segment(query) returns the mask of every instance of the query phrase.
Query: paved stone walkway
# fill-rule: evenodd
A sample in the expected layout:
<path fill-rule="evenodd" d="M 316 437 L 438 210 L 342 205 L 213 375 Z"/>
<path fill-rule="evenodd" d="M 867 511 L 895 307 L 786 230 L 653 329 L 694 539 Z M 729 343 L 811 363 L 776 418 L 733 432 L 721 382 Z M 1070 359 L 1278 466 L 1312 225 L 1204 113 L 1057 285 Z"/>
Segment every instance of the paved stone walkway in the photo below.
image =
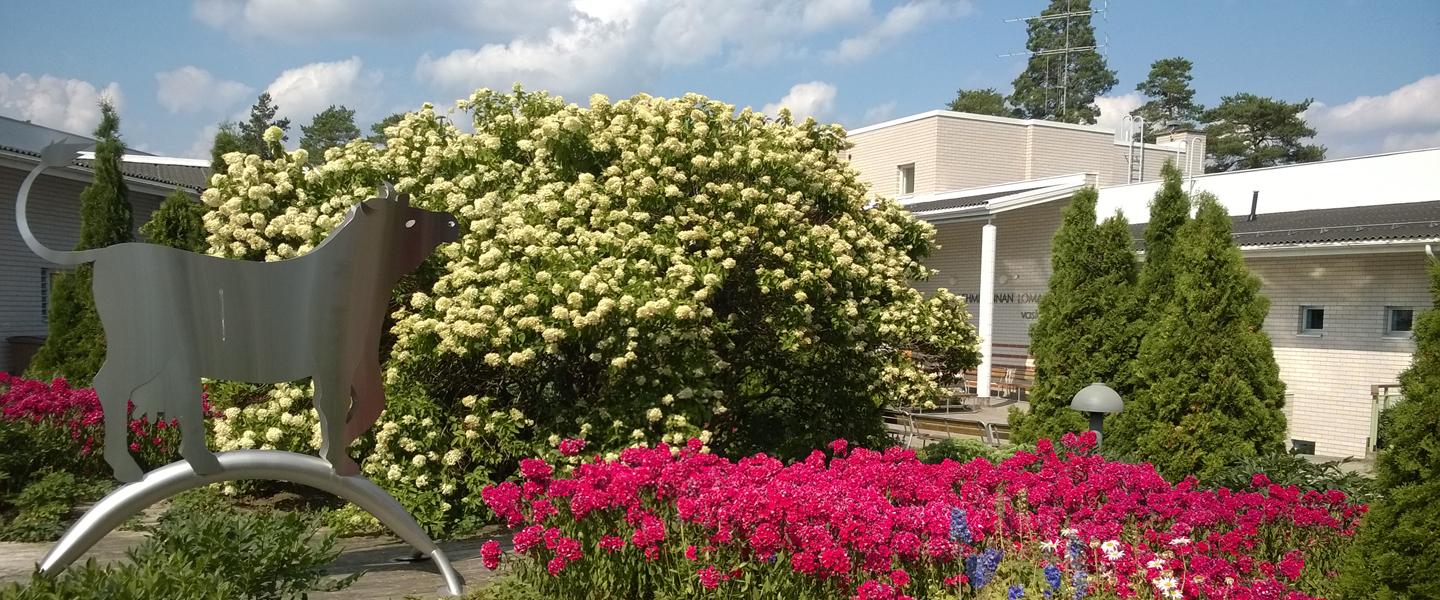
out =
<path fill-rule="evenodd" d="M 322 600 L 354 599 L 359 600 L 403 599 L 407 596 L 434 598 L 443 596 L 443 580 L 436 569 L 429 563 L 394 562 L 394 558 L 410 556 L 410 548 L 394 537 L 346 537 L 340 540 L 344 550 L 329 570 L 330 574 L 342 576 L 361 571 L 366 573 L 349 589 L 339 592 L 310 594 L 311 598 Z M 28 579 L 38 562 L 51 547 L 52 543 L 0 543 L 0 584 Z M 489 537 L 481 537 L 439 543 L 466 582 L 467 590 L 473 590 L 481 586 L 493 576 L 485 569 L 478 555 L 478 549 Z M 114 531 L 101 540 L 81 561 L 92 557 L 103 564 L 124 559 L 125 550 L 140 543 L 147 534 L 131 531 Z"/>

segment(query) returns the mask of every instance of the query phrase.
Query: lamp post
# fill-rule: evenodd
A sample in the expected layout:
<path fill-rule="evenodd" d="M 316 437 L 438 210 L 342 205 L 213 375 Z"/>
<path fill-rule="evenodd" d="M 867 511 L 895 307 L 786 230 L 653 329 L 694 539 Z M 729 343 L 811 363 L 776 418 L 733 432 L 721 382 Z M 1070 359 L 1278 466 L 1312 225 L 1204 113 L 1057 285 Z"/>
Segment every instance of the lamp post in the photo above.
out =
<path fill-rule="evenodd" d="M 1123 406 L 1123 401 L 1121 397 L 1116 391 L 1102 383 L 1097 382 L 1085 387 L 1075 394 L 1070 405 L 1071 409 L 1078 411 L 1087 415 L 1089 419 L 1090 429 L 1096 433 L 1097 448 L 1102 436 L 1102 429 L 1103 419 L 1106 414 L 1122 412 Z"/>

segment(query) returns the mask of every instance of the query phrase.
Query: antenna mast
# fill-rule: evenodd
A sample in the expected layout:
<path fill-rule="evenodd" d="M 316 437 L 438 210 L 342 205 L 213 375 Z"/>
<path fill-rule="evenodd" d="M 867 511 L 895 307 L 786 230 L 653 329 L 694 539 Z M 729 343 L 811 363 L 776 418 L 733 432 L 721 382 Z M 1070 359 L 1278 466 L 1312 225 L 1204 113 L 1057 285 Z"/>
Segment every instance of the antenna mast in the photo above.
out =
<path fill-rule="evenodd" d="M 1042 48 L 998 55 L 998 59 L 1018 56 L 1037 57 L 1046 57 L 1046 80 L 1044 85 L 1046 96 L 1046 105 L 1050 105 L 1050 89 L 1051 85 L 1049 62 L 1050 57 L 1058 55 L 1063 58 L 1063 66 L 1059 83 L 1061 102 L 1059 113 L 1062 119 L 1068 116 L 1069 107 L 1068 100 L 1069 77 L 1071 69 L 1070 54 L 1077 52 L 1091 50 L 1104 51 L 1109 45 L 1108 30 L 1105 34 L 1104 42 L 1085 46 L 1071 46 L 1070 29 L 1071 18 L 1098 15 L 1108 23 L 1108 0 L 1101 0 L 1101 7 L 1084 10 L 1071 10 L 1071 0 L 1067 0 L 1065 12 L 1052 14 L 1004 19 L 1006 23 L 1024 22 L 1028 25 L 1033 22 L 1043 22 L 1063 19 L 1064 40 L 1062 47 Z"/>

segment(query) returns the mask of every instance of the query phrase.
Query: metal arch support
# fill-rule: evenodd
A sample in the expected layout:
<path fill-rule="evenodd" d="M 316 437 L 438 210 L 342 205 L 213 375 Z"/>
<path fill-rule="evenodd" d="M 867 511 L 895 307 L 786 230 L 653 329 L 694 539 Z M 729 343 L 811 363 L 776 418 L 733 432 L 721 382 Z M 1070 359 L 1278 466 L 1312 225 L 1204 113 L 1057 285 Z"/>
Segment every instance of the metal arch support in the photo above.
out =
<path fill-rule="evenodd" d="M 46 572 L 58 572 L 68 567 L 108 533 L 147 507 L 183 491 L 218 482 L 248 479 L 288 481 L 332 493 L 359 506 L 371 514 L 420 553 L 432 559 L 446 582 L 446 591 L 453 596 L 464 595 L 464 583 L 446 556 L 398 501 L 369 480 L 359 476 L 339 476 L 334 473 L 329 463 L 319 457 L 277 450 L 241 450 L 216 454 L 221 470 L 211 474 L 196 474 L 187 461 L 181 460 L 149 472 L 142 480 L 121 486 L 98 502 L 71 527 L 43 559 L 39 570 Z"/>

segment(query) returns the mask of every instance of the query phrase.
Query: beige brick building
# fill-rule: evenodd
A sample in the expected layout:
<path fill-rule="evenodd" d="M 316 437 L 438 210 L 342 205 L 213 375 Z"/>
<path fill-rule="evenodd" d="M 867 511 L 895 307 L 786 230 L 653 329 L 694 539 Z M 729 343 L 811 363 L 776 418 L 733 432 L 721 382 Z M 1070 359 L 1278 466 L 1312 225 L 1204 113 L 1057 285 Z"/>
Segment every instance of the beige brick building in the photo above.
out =
<path fill-rule="evenodd" d="M 1373 447 L 1375 417 L 1415 349 L 1408 329 L 1415 314 L 1430 306 L 1423 254 L 1428 243 L 1440 250 L 1440 148 L 1224 174 L 1203 175 L 1204 137 L 1190 132 L 1160 137 L 1157 144 L 1125 143 L 1108 128 L 933 111 L 852 131 L 848 158 L 875 194 L 896 197 L 919 217 L 936 224 L 940 248 L 928 261 L 938 274 L 914 286 L 927 292 L 943 287 L 969 298 L 982 341 L 981 393 L 988 395 L 992 371 L 1030 366 L 1028 331 L 1050 277 L 1050 244 L 1069 196 L 1086 185 L 1100 188 L 1099 217 L 1122 211 L 1132 223 L 1144 224 L 1162 163 L 1174 159 L 1186 174 L 1189 189 L 1214 193 L 1234 217 L 1236 238 L 1272 307 L 1265 325 L 1287 386 L 1290 436 L 1295 447 L 1325 456 L 1365 456 Z"/>

